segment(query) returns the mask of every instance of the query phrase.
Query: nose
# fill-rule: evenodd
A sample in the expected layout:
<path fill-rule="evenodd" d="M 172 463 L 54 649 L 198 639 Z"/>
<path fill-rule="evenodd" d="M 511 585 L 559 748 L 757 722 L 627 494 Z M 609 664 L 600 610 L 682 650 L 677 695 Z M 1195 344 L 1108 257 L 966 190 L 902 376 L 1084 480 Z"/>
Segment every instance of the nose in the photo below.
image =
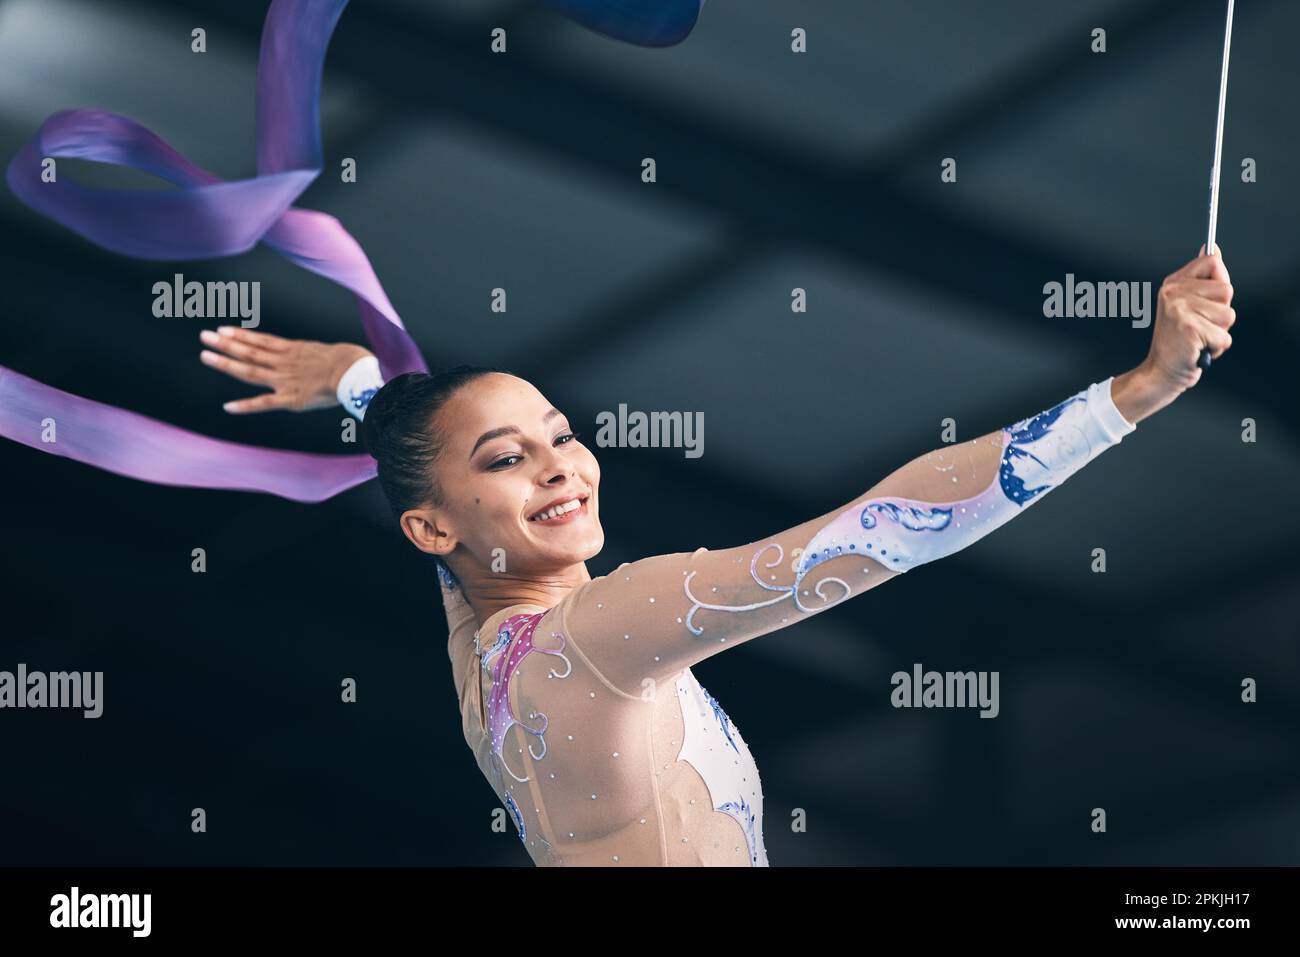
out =
<path fill-rule="evenodd" d="M 544 459 L 541 465 L 544 484 L 551 486 L 562 485 L 570 479 L 576 480 L 576 467 L 562 455 L 558 449 L 551 448 L 548 458 Z"/>
<path fill-rule="evenodd" d="M 561 485 L 570 479 L 576 480 L 576 468 L 569 466 L 565 466 L 557 470 L 553 470 L 549 473 L 549 477 L 545 482 L 549 485 Z"/>

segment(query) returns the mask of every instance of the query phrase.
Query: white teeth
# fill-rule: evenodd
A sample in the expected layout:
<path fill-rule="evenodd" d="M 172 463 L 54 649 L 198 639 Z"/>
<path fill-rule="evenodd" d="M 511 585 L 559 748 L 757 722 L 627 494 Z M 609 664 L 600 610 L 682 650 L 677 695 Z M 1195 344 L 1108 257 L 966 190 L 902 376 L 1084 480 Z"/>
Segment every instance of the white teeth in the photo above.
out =
<path fill-rule="evenodd" d="M 580 508 L 582 504 L 579 499 L 574 499 L 556 506 L 552 507 L 545 511 L 532 516 L 529 521 L 545 521 L 574 510 Z"/>

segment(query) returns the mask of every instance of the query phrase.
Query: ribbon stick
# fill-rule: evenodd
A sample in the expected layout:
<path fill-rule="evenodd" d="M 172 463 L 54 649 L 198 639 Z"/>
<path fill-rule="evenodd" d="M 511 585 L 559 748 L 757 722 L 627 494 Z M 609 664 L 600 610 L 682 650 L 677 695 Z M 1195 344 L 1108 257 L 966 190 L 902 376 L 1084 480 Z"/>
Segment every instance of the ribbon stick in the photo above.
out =
<path fill-rule="evenodd" d="M 264 23 L 257 72 L 257 177 L 227 182 L 192 163 L 147 128 L 122 115 L 87 108 L 52 114 L 7 166 L 6 181 L 23 203 L 103 248 L 129 256 L 162 261 L 200 260 L 239 255 L 262 243 L 303 268 L 339 284 L 355 295 L 364 332 L 386 378 L 428 368 L 357 242 L 333 216 L 292 206 L 323 168 L 319 118 L 320 81 L 326 49 L 348 0 L 273 0 Z M 302 502 L 319 502 L 374 477 L 377 463 L 368 454 L 325 455 L 264 448 L 219 440 L 47 386 L 0 364 L 0 436 L 125 476 L 166 485 L 263 492 Z M 587 26 L 629 42 L 658 47 L 681 41 L 692 29 L 704 0 L 547 0 L 551 5 Z M 116 191 L 89 188 L 61 179 L 46 183 L 41 176 L 45 158 L 88 159 L 147 172 L 181 188 L 171 191 Z"/>
<path fill-rule="evenodd" d="M 1207 255 L 1213 255 L 1215 250 L 1220 188 L 1222 147 L 1226 106 L 1226 100 L 1234 5 L 1234 0 L 1228 0 L 1215 137 L 1214 155 L 1212 169 L 1207 234 L 1205 249 Z M 1204 370 L 1208 370 L 1212 362 L 1210 350 L 1203 347 L 1198 359 L 1198 365 Z"/>

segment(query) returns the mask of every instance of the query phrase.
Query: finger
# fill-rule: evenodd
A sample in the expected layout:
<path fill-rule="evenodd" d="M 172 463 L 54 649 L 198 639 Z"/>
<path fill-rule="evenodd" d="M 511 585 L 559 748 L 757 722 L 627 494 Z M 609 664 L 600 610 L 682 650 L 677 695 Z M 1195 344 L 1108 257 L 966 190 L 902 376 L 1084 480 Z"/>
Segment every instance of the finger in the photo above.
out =
<path fill-rule="evenodd" d="M 1232 307 L 1223 303 L 1203 298 L 1196 298 L 1188 300 L 1193 310 L 1199 315 L 1219 327 L 1225 329 L 1231 328 L 1236 319 L 1236 312 Z"/>
<path fill-rule="evenodd" d="M 1225 304 L 1230 304 L 1235 291 L 1230 284 L 1217 279 L 1184 279 L 1175 284 L 1174 290 L 1180 298 L 1185 295 L 1192 298 L 1201 298 Z"/>
<path fill-rule="evenodd" d="M 1217 248 L 1217 243 L 1214 257 L 1217 263 L 1216 278 L 1221 278 L 1224 282 L 1231 283 L 1231 278 L 1223 259 L 1221 249 Z"/>
<path fill-rule="evenodd" d="M 1227 283 L 1231 282 L 1229 273 L 1223 259 L 1221 250 L 1217 246 L 1213 255 L 1209 257 L 1209 267 L 1211 271 L 1209 278 L 1216 279 Z"/>
<path fill-rule="evenodd" d="M 244 399 L 228 402 L 223 405 L 223 409 L 229 413 L 236 414 L 258 413 L 286 407 L 286 399 L 279 393 L 271 392 Z"/>
<path fill-rule="evenodd" d="M 1189 278 L 1198 267 L 1203 268 L 1202 263 L 1207 257 L 1205 256 L 1204 245 L 1202 245 L 1196 257 L 1189 261 L 1167 276 L 1165 281 L 1169 282 L 1185 278 Z"/>
<path fill-rule="evenodd" d="M 258 332 L 238 326 L 222 326 L 217 329 L 218 334 L 229 339 L 272 352 L 283 352 L 290 348 L 292 341 L 268 333 Z"/>
<path fill-rule="evenodd" d="M 269 367 L 275 366 L 277 354 L 255 347 L 232 336 L 224 336 L 209 330 L 202 330 L 199 337 L 203 343 L 215 350 L 219 350 L 231 356 L 253 364 Z"/>
<path fill-rule="evenodd" d="M 1194 278 L 1214 278 L 1220 276 L 1226 277 L 1226 270 L 1219 255 L 1209 256 L 1202 253 L 1169 276 L 1165 281 L 1170 281 Z"/>
<path fill-rule="evenodd" d="M 1232 337 L 1228 332 L 1206 319 L 1198 317 L 1197 322 L 1197 332 L 1202 342 L 1196 349 L 1198 356 L 1201 347 L 1209 348 L 1212 358 L 1217 359 L 1232 346 Z"/>
<path fill-rule="evenodd" d="M 206 364 L 222 372 L 249 384 L 266 385 L 271 385 L 271 370 L 218 354 L 204 349 L 200 354 L 200 359 Z"/>

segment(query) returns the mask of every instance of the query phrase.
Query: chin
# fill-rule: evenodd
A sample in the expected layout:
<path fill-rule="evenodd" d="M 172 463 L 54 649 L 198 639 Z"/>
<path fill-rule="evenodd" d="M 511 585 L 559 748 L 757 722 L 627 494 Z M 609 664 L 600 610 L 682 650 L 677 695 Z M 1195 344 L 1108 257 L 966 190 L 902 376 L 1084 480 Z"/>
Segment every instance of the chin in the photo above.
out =
<path fill-rule="evenodd" d="M 604 538 L 603 531 L 598 531 L 598 535 L 596 540 L 586 551 L 581 561 L 587 561 L 597 556 L 602 551 L 605 542 Z"/>
<path fill-rule="evenodd" d="M 596 534 L 590 537 L 583 542 L 566 551 L 563 559 L 569 564 L 575 564 L 587 561 L 597 556 L 603 549 L 605 542 L 604 533 L 597 530 Z"/>

